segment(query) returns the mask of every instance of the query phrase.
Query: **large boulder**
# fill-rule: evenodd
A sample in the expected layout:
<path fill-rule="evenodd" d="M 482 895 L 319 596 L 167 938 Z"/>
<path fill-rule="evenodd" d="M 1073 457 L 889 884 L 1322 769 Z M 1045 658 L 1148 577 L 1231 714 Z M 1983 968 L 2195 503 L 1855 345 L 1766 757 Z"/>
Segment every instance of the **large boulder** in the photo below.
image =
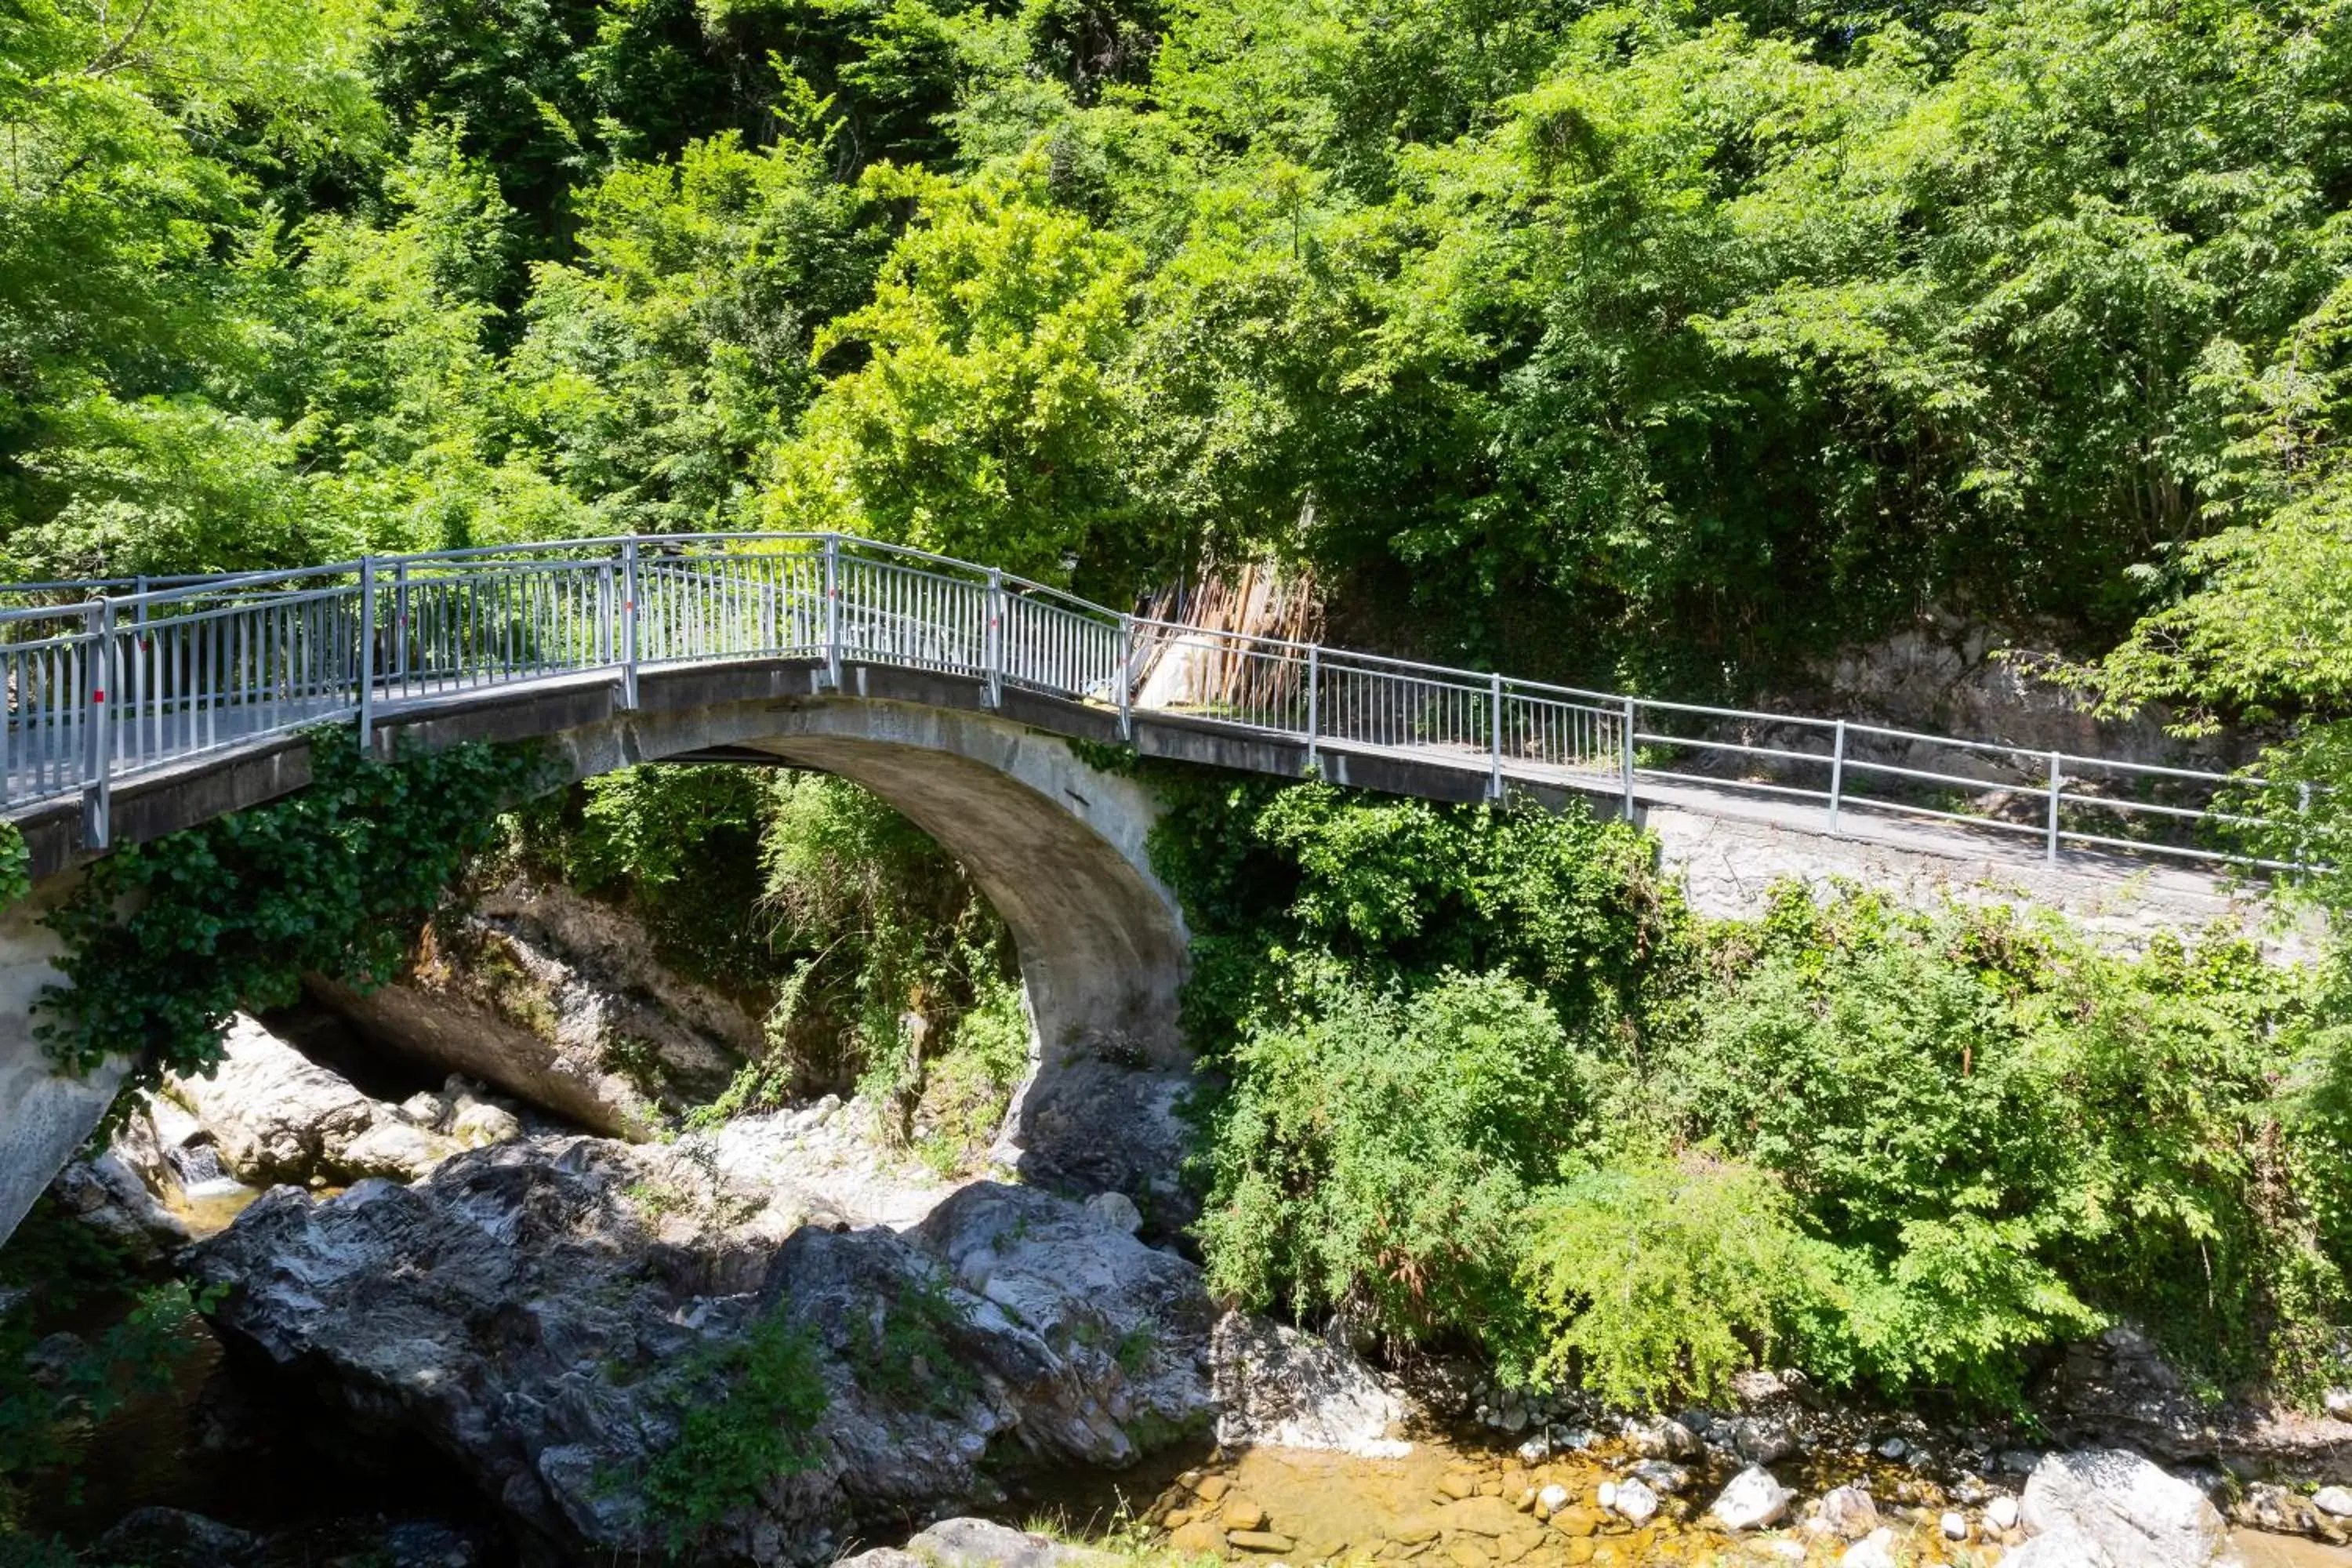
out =
<path fill-rule="evenodd" d="M 150 1180 L 163 1180 L 199 1132 L 224 1171 L 249 1185 L 341 1183 L 378 1176 L 404 1181 L 419 1179 L 466 1145 L 447 1131 L 454 1100 L 421 1095 L 428 1111 L 376 1101 L 335 1071 L 313 1061 L 258 1020 L 239 1014 L 226 1034 L 221 1058 L 210 1075 L 171 1075 L 163 1086 L 166 1102 L 128 1128 L 123 1150 L 150 1169 Z M 174 1112 L 191 1121 L 166 1140 L 163 1124 Z"/>
<path fill-rule="evenodd" d="M 1212 1343 L 1219 1442 L 1227 1447 L 1262 1446 L 1332 1450 L 1367 1458 L 1397 1458 L 1410 1452 L 1411 1445 L 1392 1436 L 1407 1415 L 1402 1399 L 1384 1386 L 1355 1354 L 1290 1327 L 1231 1310 L 1217 1321 Z"/>
<path fill-rule="evenodd" d="M 155 1265 L 191 1238 L 187 1226 L 152 1193 L 139 1174 L 110 1151 L 69 1164 L 51 1184 L 50 1194 L 63 1211 L 104 1236 L 129 1263 Z"/>
<path fill-rule="evenodd" d="M 719 1396 L 709 1369 L 764 1323 L 781 1322 L 808 1345 L 825 1395 L 800 1472 L 777 1479 L 698 1542 L 706 1563 L 824 1563 L 855 1534 L 888 1532 L 997 1496 L 988 1472 L 1003 1464 L 1117 1466 L 1211 1417 L 1207 1348 L 1212 1312 L 1194 1268 L 1045 1194 L 981 1183 L 952 1195 L 909 1234 L 846 1225 L 728 1178 L 707 1152 L 574 1138 L 523 1140 L 457 1155 L 414 1187 L 368 1181 L 329 1201 L 280 1188 L 193 1255 L 195 1279 L 229 1288 L 215 1312 L 224 1333 L 339 1399 L 362 1423 L 417 1434 L 457 1460 L 509 1516 L 564 1555 L 660 1556 L 667 1526 L 619 1477 L 644 1477 L 677 1441 L 686 1413 Z"/>
<path fill-rule="evenodd" d="M 2236 1561 L 2227 1549 L 2225 1521 L 2201 1491 L 2129 1451 L 2108 1449 L 2049 1454 L 2034 1467 L 2023 1492 L 2021 1520 L 2042 1560 L 2074 1563 L 2080 1568 L 2200 1568 Z"/>
<path fill-rule="evenodd" d="M 760 1016 L 738 1000 L 679 975 L 659 962 L 652 935 L 629 914 L 558 884 L 518 877 L 485 891 L 426 929 L 399 981 L 363 994 L 315 975 L 306 983 L 310 994 L 366 1035 L 446 1071 L 481 1080 L 586 1128 L 613 1136 L 644 1138 L 671 1112 L 716 1096 L 744 1060 L 761 1049 Z"/>
<path fill-rule="evenodd" d="M 1116 1568 L 1122 1560 L 1114 1553 L 1055 1541 L 1051 1537 L 975 1518 L 961 1517 L 940 1521 L 909 1539 L 903 1548 L 877 1548 L 845 1560 L 838 1568 Z"/>
<path fill-rule="evenodd" d="M 166 1079 L 163 1092 L 189 1111 L 212 1135 L 221 1163 L 231 1173 L 249 1184 L 302 1183 L 325 1175 L 343 1147 L 374 1125 L 377 1103 L 340 1075 L 315 1064 L 253 1017 L 238 1014 L 225 1036 L 221 1058 L 209 1074 L 173 1074 Z"/>

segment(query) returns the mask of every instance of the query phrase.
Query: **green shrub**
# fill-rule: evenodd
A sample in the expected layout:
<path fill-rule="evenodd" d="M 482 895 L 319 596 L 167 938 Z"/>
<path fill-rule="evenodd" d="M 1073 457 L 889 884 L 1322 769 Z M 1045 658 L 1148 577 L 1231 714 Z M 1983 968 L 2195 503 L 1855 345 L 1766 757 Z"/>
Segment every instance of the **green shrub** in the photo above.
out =
<path fill-rule="evenodd" d="M 2280 1322 L 2278 1288 L 2297 1270 L 2335 1268 L 2292 1212 L 2304 1206 L 2275 1097 L 2305 1014 L 2301 980 L 2262 965 L 2243 943 L 2218 939 L 2195 948 L 2160 938 L 2138 959 L 2101 953 L 2057 920 L 1953 907 L 1936 916 L 1902 914 L 1861 893 L 1821 906 L 1790 890 L 1757 926 L 1726 931 L 1697 1025 L 1662 1057 L 1650 1081 L 1683 1138 L 1771 1170 L 1797 1198 L 1809 1230 L 1842 1251 L 1862 1370 L 1886 1389 L 1952 1387 L 2013 1398 L 2027 1352 L 2126 1314 L 2144 1321 L 2180 1356 L 2219 1376 L 2266 1371 Z"/>
<path fill-rule="evenodd" d="M 1803 1232 L 1790 1192 L 1765 1172 L 1737 1163 L 1688 1157 L 1679 1161 L 1635 1162 L 1581 1173 L 1536 1197 L 1525 1220 L 1528 1239 L 1520 1275 L 1545 1334 L 1534 1372 L 1539 1381 L 1554 1382 L 1570 1373 L 1612 1400 L 1632 1405 L 1664 1405 L 1672 1398 L 1713 1399 L 1725 1392 L 1732 1373 L 1754 1365 L 1806 1364 L 1817 1373 L 1845 1365 L 1845 1300 L 1834 1250 Z"/>
<path fill-rule="evenodd" d="M 1513 1283 L 1516 1219 L 1530 1187 L 1553 1175 L 1557 1152 L 1589 1136 L 1593 1072 L 1539 996 L 1509 976 L 1447 974 L 1423 991 L 1369 985 L 1328 964 L 1301 976 L 1297 1008 L 1255 1024 L 1229 1058 L 1234 1087 L 1208 1121 L 1211 1191 L 1199 1230 L 1212 1289 L 1256 1308 L 1278 1303 L 1297 1315 L 1343 1303 L 1369 1310 L 1381 1331 L 1410 1340 L 1444 1333 L 1507 1340 L 1521 1316 Z"/>
<path fill-rule="evenodd" d="M 1645 1014 L 1663 1003 L 1659 989 L 1687 978 L 1690 924 L 1675 888 L 1654 871 L 1654 845 L 1627 826 L 1595 820 L 1580 803 L 1562 812 L 1445 805 L 1361 795 L 1321 784 L 1278 784 L 1261 780 L 1204 783 L 1198 774 L 1161 780 L 1169 808 L 1150 840 L 1153 866 L 1181 896 L 1195 942 L 1186 1018 L 1197 1043 L 1214 1053 L 1279 1002 L 1284 954 L 1328 955 L 1367 977 L 1423 984 L 1444 972 L 1507 972 L 1543 996 L 1564 1027 L 1634 1056 Z"/>
<path fill-rule="evenodd" d="M 648 1516 L 663 1527 L 672 1553 L 686 1550 L 734 1510 L 753 1504 L 770 1481 L 811 1468 L 820 1456 L 812 1433 L 829 1399 L 810 1339 L 777 1313 L 758 1320 L 741 1337 L 698 1357 L 679 1373 L 677 1386 L 693 1399 L 682 1411 L 677 1436 L 646 1473 L 641 1489 Z"/>

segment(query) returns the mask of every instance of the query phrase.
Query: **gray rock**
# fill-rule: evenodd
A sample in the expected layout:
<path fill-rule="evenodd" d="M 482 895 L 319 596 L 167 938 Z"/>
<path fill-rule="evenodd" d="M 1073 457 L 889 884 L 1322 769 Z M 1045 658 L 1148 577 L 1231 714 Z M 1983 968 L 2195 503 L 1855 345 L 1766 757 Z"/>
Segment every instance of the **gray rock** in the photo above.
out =
<path fill-rule="evenodd" d="M 1995 1497 L 1986 1507 L 1985 1515 L 1988 1523 L 1995 1530 L 2004 1531 L 2014 1529 L 2021 1521 L 2021 1508 L 2017 1499 L 2007 1496 Z"/>
<path fill-rule="evenodd" d="M 338 1160 L 344 1147 L 372 1127 L 378 1119 L 375 1102 L 339 1075 L 314 1064 L 254 1018 L 238 1014 L 225 1037 L 222 1058 L 210 1076 L 172 1075 L 165 1079 L 164 1092 L 192 1113 L 214 1137 L 221 1163 L 234 1175 L 251 1184 L 298 1184 L 341 1173 Z"/>
<path fill-rule="evenodd" d="M 1818 1514 L 1825 1528 L 1846 1541 L 1860 1541 L 1880 1527 L 1880 1516 L 1872 1495 L 1861 1486 L 1847 1485 L 1837 1488 L 1823 1495 L 1818 1505 Z"/>
<path fill-rule="evenodd" d="M 448 1134 L 462 1148 L 479 1148 L 520 1137 L 522 1132 L 521 1121 L 511 1112 L 488 1101 L 475 1100 L 457 1109 L 450 1121 Z"/>
<path fill-rule="evenodd" d="M 1731 1445 L 1739 1457 L 1750 1465 L 1769 1466 L 1793 1456 L 1800 1449 L 1797 1438 L 1788 1424 L 1777 1419 L 1745 1417 L 1732 1424 Z"/>
<path fill-rule="evenodd" d="M 2325 1408 L 2329 1415 L 2340 1420 L 2352 1420 L 2352 1388 L 2336 1387 L 2327 1390 L 2324 1397 Z"/>
<path fill-rule="evenodd" d="M 1366 1458 L 1398 1458 L 1411 1451 L 1411 1445 L 1391 1435 L 1407 1415 L 1402 1401 L 1381 1384 L 1353 1353 L 1285 1325 L 1230 1311 L 1217 1321 L 1210 1344 L 1219 1442 L 1228 1447 L 1262 1446 L 1338 1451 Z"/>
<path fill-rule="evenodd" d="M 331 1167 L 335 1174 L 352 1180 L 381 1177 L 404 1182 L 423 1179 L 464 1147 L 457 1140 L 415 1125 L 402 1118 L 385 1118 L 345 1143 L 331 1156 Z"/>
<path fill-rule="evenodd" d="M 929 1568 L 1110 1568 L 1118 1560 L 1110 1554 L 975 1518 L 953 1518 L 935 1523 L 909 1540 L 904 1549 L 877 1549 L 845 1560 L 837 1568 L 906 1568 L 908 1563 Z"/>
<path fill-rule="evenodd" d="M 1110 1191 L 1097 1194 L 1086 1201 L 1084 1207 L 1100 1222 L 1127 1235 L 1133 1236 L 1141 1230 L 1143 1223 L 1142 1215 L 1134 1202 L 1123 1193 Z"/>
<path fill-rule="evenodd" d="M 581 1557 L 659 1555 L 660 1530 L 609 1476 L 644 1472 L 674 1440 L 681 1411 L 716 1394 L 698 1368 L 764 1317 L 778 1316 L 811 1343 L 828 1402 L 811 1436 L 811 1468 L 777 1482 L 712 1532 L 702 1559 L 711 1564 L 830 1562 L 835 1538 L 994 1497 L 980 1462 L 988 1452 L 1020 1452 L 1050 1466 L 1117 1466 L 1211 1417 L 1210 1306 L 1192 1266 L 1103 1226 L 1076 1206 L 1037 1191 L 981 1184 L 962 1189 L 909 1233 L 803 1226 L 673 1152 L 591 1139 L 527 1139 L 457 1154 L 416 1187 L 369 1180 L 326 1202 L 284 1188 L 265 1194 L 228 1230 L 193 1252 L 193 1279 L 226 1287 L 215 1321 L 227 1337 L 332 1389 L 368 1425 L 418 1435 L 464 1464 L 501 1508 L 532 1532 Z"/>
<path fill-rule="evenodd" d="M 1734 1531 L 1765 1528 L 1785 1518 L 1792 1494 L 1769 1470 L 1752 1465 L 1736 1475 L 1718 1495 L 1708 1511 L 1727 1529 Z"/>
<path fill-rule="evenodd" d="M 2070 1528 L 2061 1527 L 2034 1537 L 2000 1558 L 2001 1568 L 2120 1568 L 2096 1541 Z"/>
<path fill-rule="evenodd" d="M 314 975 L 305 980 L 310 996 L 360 1028 L 446 1070 L 488 1084 L 599 1132 L 643 1137 L 665 1113 L 716 1094 L 761 1044 L 759 1019 L 738 1002 L 668 970 L 656 957 L 656 945 L 635 917 L 563 886 L 517 877 L 476 896 L 469 909 L 428 931 L 402 979 L 364 994 Z"/>
<path fill-rule="evenodd" d="M 2352 1517 L 2352 1488 L 2337 1485 L 2320 1488 L 2311 1498 L 2312 1505 L 2322 1513 L 2336 1518 Z"/>
<path fill-rule="evenodd" d="M 257 1560 L 264 1543 L 257 1537 L 202 1515 L 170 1508 L 148 1507 L 132 1511 L 103 1534 L 87 1555 L 99 1563 L 136 1563 L 142 1568 L 238 1568 Z"/>
<path fill-rule="evenodd" d="M 1696 1435 L 1679 1422 L 1666 1417 L 1628 1418 L 1622 1426 L 1622 1436 L 1629 1445 L 1642 1457 L 1680 1459 L 1697 1458 L 1703 1451 L 1703 1446 Z"/>
<path fill-rule="evenodd" d="M 1633 1466 L 1630 1474 L 1661 1496 L 1675 1496 L 1687 1488 L 1690 1479 L 1687 1471 L 1666 1461 L 1652 1459 Z"/>
<path fill-rule="evenodd" d="M 2034 1468 L 2024 1492 L 2021 1513 L 2026 1528 L 2036 1536 L 2069 1534 L 2084 1539 L 2112 1568 L 2203 1568 L 2222 1557 L 2227 1529 L 2221 1514 L 2196 1488 L 2169 1475 L 2142 1458 L 2122 1450 L 2093 1450 L 2047 1455 Z"/>
<path fill-rule="evenodd" d="M 188 1230 L 123 1160 L 110 1151 L 68 1164 L 52 1183 L 48 1193 L 63 1211 L 106 1237 L 131 1263 L 152 1266 L 191 1239 Z"/>

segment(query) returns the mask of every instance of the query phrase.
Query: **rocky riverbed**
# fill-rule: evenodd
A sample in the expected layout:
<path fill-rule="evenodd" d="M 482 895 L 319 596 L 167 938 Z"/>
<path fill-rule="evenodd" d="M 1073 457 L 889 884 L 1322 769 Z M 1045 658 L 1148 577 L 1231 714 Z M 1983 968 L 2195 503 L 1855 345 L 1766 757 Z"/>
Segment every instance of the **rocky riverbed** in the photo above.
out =
<path fill-rule="evenodd" d="M 107 1480 L 42 1517 L 92 1545 L 88 1562 L 539 1568 L 661 1557 L 675 1539 L 644 1489 L 696 1415 L 741 1398 L 733 1356 L 772 1325 L 803 1343 L 819 1396 L 799 1463 L 697 1529 L 700 1563 L 816 1565 L 966 1511 L 1014 1520 L 1057 1508 L 1076 1525 L 1118 1523 L 1128 1547 L 1270 1567 L 1364 1561 L 1463 1568 L 1812 1563 L 1855 1568 L 2197 1568 L 2225 1562 L 2352 1565 L 2352 1424 L 2196 1403 L 2142 1339 L 2122 1329 L 2074 1349 L 2043 1383 L 2036 1429 L 1948 1426 L 1823 1398 L 1794 1374 L 1746 1373 L 1725 1408 L 1633 1418 L 1570 1395 L 1538 1400 L 1438 1363 L 1395 1384 L 1325 1340 L 1217 1308 L 1178 1246 L 1144 1229 L 1127 1193 L 1057 1193 L 912 1165 L 875 1142 L 866 1110 L 832 1099 L 655 1142 L 594 1136 L 466 1079 L 343 1078 L 317 1021 L 240 1021 L 216 1078 L 175 1084 L 103 1154 L 60 1178 L 60 1206 L 204 1290 L 209 1318 L 179 1382 L 97 1435 Z"/>

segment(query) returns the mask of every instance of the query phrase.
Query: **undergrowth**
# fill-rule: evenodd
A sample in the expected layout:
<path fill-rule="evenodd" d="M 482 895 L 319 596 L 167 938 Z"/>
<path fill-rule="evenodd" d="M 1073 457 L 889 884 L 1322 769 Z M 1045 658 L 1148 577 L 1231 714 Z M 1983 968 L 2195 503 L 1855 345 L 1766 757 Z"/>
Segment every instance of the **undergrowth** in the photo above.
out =
<path fill-rule="evenodd" d="M 1686 910 L 1638 833 L 1584 816 L 1353 797 L 1319 784 L 1177 784 L 1154 861 L 1183 898 L 1196 945 L 1187 1020 L 1223 1086 L 1199 1098 L 1201 1240 L 1212 1283 L 1231 1300 L 1312 1321 L 1345 1312 L 1391 1346 L 1472 1348 L 1521 1381 L 1580 1380 L 1629 1403 L 1713 1396 L 1744 1366 L 1797 1363 L 1826 1384 L 2013 1409 L 2037 1357 L 2116 1321 L 2139 1323 L 2209 1392 L 2255 1385 L 2308 1393 L 2344 1376 L 2352 1097 L 2345 1089 L 2342 985 L 2264 963 L 2235 934 L 2155 939 L 2136 956 L 2102 951 L 2056 916 L 1956 904 L 1916 913 L 1852 888 L 1819 898 L 1785 887 L 1759 921 L 1710 923 Z"/>

